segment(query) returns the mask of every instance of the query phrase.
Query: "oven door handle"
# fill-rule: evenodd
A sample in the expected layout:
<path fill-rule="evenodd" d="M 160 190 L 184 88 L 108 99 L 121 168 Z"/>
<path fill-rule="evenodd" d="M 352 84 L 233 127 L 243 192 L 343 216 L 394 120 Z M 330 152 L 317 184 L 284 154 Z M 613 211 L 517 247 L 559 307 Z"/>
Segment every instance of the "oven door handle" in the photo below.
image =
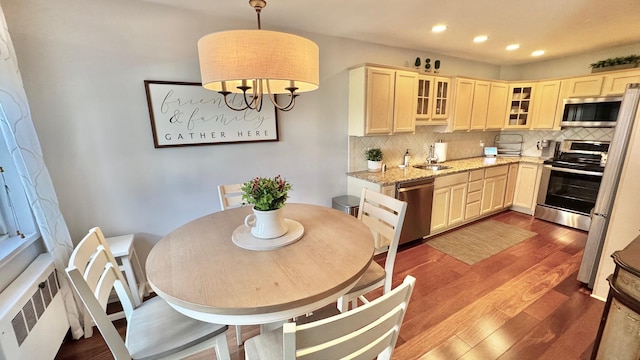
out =
<path fill-rule="evenodd" d="M 602 172 L 598 172 L 579 170 L 574 169 L 566 168 L 553 167 L 552 165 L 544 165 L 544 167 L 550 169 L 548 170 L 555 171 L 569 173 L 585 175 L 589 175 L 602 177 L 603 173 Z"/>

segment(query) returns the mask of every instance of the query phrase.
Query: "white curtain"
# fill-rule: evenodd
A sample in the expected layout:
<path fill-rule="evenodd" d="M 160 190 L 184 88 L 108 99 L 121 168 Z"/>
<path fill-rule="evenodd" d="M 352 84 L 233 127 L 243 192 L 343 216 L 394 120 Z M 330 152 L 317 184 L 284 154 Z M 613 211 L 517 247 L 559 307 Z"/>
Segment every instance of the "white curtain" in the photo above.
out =
<path fill-rule="evenodd" d="M 43 158 L 40 144 L 31 117 L 29 106 L 24 88 L 15 53 L 2 7 L 0 5 L 0 23 L 2 27 L 0 31 L 0 134 L 3 136 L 22 181 L 28 199 L 31 205 L 38 227 L 47 249 L 52 255 L 58 271 L 62 294 L 64 298 L 73 337 L 77 339 L 83 335 L 80 319 L 79 308 L 76 304 L 73 293 L 66 278 L 65 271 L 73 246 L 68 229 L 60 211 L 58 202 L 51 179 Z"/>

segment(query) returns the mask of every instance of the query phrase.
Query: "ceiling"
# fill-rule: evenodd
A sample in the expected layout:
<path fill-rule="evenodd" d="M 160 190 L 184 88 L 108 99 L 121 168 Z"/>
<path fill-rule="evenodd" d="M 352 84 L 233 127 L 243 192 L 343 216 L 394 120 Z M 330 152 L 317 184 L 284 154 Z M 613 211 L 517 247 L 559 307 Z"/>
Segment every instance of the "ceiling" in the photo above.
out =
<path fill-rule="evenodd" d="M 499 65 L 511 65 L 528 63 L 608 48 L 640 43 L 640 0 L 452 0 L 448 1 L 418 0 L 389 1 L 385 0 L 268 0 L 268 5 L 262 12 L 262 28 L 316 33 L 452 56 Z M 250 21 L 255 22 L 255 13 L 246 0 L 144 0 L 206 13 L 244 24 Z M 449 28 L 443 33 L 431 33 L 431 26 L 441 23 Z M 471 40 L 478 35 L 489 35 L 489 40 L 478 45 Z M 506 51 L 505 47 L 512 43 L 518 43 L 522 46 L 516 51 Z M 531 52 L 545 49 L 544 56 L 532 57 Z"/>

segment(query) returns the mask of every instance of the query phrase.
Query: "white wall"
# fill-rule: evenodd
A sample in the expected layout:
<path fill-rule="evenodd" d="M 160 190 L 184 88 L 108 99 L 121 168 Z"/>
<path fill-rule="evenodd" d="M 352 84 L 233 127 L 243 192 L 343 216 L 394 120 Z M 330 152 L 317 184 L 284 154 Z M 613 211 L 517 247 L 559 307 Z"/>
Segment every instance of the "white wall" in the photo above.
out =
<path fill-rule="evenodd" d="M 497 77 L 499 70 L 497 66 L 336 38 L 302 34 L 317 42 L 320 48 L 320 89 L 314 92 L 302 94 L 294 111 L 279 114 L 280 141 L 272 143 L 249 143 L 207 146 L 154 149 L 142 80 L 199 81 L 196 43 L 198 38 L 208 33 L 233 28 L 253 28 L 256 24 L 231 24 L 223 19 L 206 18 L 200 14 L 139 1 L 106 0 L 86 1 L 73 0 L 43 1 L 1 0 L 13 40 L 39 138 L 71 235 L 76 243 L 92 226 L 101 226 L 107 236 L 134 232 L 143 257 L 157 240 L 181 224 L 219 209 L 216 185 L 246 181 L 257 175 L 272 176 L 280 174 L 294 184 L 291 200 L 330 206 L 332 197 L 346 193 L 346 179 L 348 151 L 347 122 L 347 67 L 366 62 L 403 66 L 411 65 L 416 56 L 442 60 L 442 72 L 449 74 L 461 73 L 484 77 Z"/>
<path fill-rule="evenodd" d="M 139 1 L 115 0 L 82 1 L 78 0 L 39 1 L 35 0 L 0 0 L 8 22 L 40 141 L 71 235 L 76 243 L 92 226 L 101 226 L 107 236 L 133 232 L 137 234 L 137 246 L 143 258 L 154 243 L 171 230 L 188 221 L 219 209 L 216 188 L 218 184 L 246 181 L 257 175 L 270 176 L 281 174 L 294 184 L 291 201 L 330 206 L 332 197 L 346 193 L 346 178 L 348 154 L 347 118 L 348 84 L 347 68 L 366 62 L 410 67 L 417 56 L 442 60 L 442 75 L 456 74 L 488 78 L 501 78 L 501 67 L 422 52 L 303 33 L 299 34 L 317 42 L 320 48 L 320 90 L 302 95 L 293 111 L 279 114 L 280 141 L 271 143 L 249 143 L 161 149 L 154 149 L 142 80 L 199 81 L 196 44 L 198 38 L 207 33 L 234 28 L 255 28 L 254 22 L 232 23 L 224 19 Z M 532 77 L 537 64 L 522 73 Z M 276 30 L 264 17 L 262 27 Z"/>
<path fill-rule="evenodd" d="M 545 61 L 541 61 L 518 66 L 505 66 L 501 68 L 500 75 L 500 79 L 509 80 L 533 80 L 586 75 L 591 74 L 591 69 L 590 64 L 609 58 L 626 56 L 634 54 L 640 54 L 640 44 L 634 44 L 625 46 L 612 48 L 563 58 Z"/>

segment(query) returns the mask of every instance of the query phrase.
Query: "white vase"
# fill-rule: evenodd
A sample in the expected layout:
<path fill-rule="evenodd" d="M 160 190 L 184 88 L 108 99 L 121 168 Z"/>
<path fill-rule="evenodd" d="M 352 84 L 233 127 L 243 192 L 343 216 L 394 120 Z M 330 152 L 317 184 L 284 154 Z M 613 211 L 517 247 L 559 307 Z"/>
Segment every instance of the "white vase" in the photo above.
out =
<path fill-rule="evenodd" d="M 256 210 L 254 207 L 253 214 L 249 214 L 245 219 L 245 225 L 250 228 L 252 236 L 262 239 L 271 239 L 280 237 L 287 233 L 288 229 L 283 214 L 283 208 L 275 210 L 264 211 Z"/>
<path fill-rule="evenodd" d="M 380 172 L 382 167 L 382 162 L 380 161 L 374 161 L 368 160 L 368 171 L 371 172 Z"/>

